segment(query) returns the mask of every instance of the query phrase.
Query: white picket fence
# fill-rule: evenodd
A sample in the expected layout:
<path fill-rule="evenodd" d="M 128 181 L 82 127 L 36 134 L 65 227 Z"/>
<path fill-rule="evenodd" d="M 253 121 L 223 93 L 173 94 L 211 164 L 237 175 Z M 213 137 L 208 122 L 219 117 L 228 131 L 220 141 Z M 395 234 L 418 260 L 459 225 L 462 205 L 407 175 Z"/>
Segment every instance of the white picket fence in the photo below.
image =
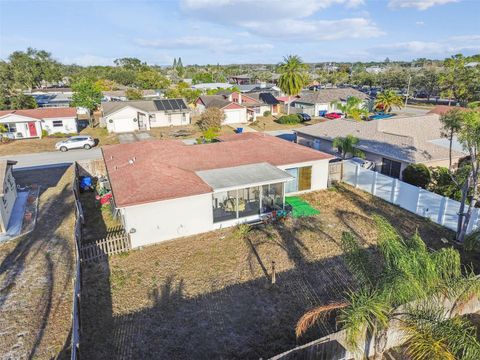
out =
<path fill-rule="evenodd" d="M 374 171 L 365 169 L 350 161 L 343 161 L 343 181 L 382 199 L 418 215 L 429 219 L 434 222 L 450 229 L 456 232 L 460 202 L 448 198 L 384 175 Z M 480 209 L 476 208 L 473 213 L 469 224 L 468 233 L 480 227 Z"/>

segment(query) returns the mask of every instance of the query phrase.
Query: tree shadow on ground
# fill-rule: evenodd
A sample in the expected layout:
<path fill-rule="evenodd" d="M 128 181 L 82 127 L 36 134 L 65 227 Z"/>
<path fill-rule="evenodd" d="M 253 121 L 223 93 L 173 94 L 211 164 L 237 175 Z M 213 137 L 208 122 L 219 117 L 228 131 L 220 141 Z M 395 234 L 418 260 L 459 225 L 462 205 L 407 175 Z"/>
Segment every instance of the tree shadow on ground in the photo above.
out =
<path fill-rule="evenodd" d="M 302 269 L 297 268 L 277 274 L 277 282 L 274 286 L 264 277 L 190 298 L 183 293 L 185 279 L 178 279 L 172 275 L 150 292 L 150 306 L 133 313 L 112 315 L 112 306 L 108 302 L 110 292 L 115 293 L 115 287 L 111 288 L 111 274 L 107 263 L 87 265 L 84 269 L 85 285 L 95 283 L 97 288 L 87 287 L 82 294 L 82 356 L 91 359 L 102 359 L 107 357 L 119 359 L 205 359 L 236 359 L 268 357 L 294 347 L 297 343 L 294 332 L 296 322 L 303 313 L 314 306 L 340 300 L 343 292 L 356 287 L 356 282 L 346 268 L 341 255 L 313 263 L 303 262 Z M 335 324 L 326 319 L 304 337 L 302 343 L 336 331 Z"/>
<path fill-rule="evenodd" d="M 33 328 L 28 333 L 34 333 L 33 340 L 29 337 L 24 339 L 25 348 L 17 350 L 22 352 L 21 357 L 33 358 L 38 356 L 37 351 L 49 329 L 49 321 L 55 318 L 57 312 L 64 306 L 63 299 L 71 297 L 70 287 L 74 269 L 73 249 L 74 243 L 60 234 L 63 221 L 71 215 L 73 211 L 72 190 L 70 182 L 64 185 L 58 185 L 66 169 L 55 169 L 54 171 L 44 170 L 40 173 L 36 170 L 34 174 L 24 171 L 18 177 L 21 185 L 31 185 L 27 181 L 43 184 L 37 180 L 44 179 L 43 194 L 50 187 L 63 186 L 59 191 L 47 199 L 40 198 L 40 206 L 34 231 L 10 243 L 2 244 L 1 251 L 5 254 L 0 263 L 0 314 L 3 318 L 2 323 L 6 324 L 11 329 L 10 333 L 4 334 L 6 344 L 2 350 L 9 351 L 11 346 L 15 346 L 16 336 L 15 332 L 25 331 L 25 327 Z M 11 305 L 19 301 L 25 301 L 28 307 L 22 307 L 13 312 Z"/>

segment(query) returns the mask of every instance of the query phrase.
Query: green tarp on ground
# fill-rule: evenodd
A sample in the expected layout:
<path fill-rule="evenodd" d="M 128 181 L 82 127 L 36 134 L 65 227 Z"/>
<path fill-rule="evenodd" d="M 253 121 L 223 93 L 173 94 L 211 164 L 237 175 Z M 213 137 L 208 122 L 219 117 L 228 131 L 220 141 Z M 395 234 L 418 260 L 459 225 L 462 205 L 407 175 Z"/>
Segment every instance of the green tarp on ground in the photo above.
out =
<path fill-rule="evenodd" d="M 291 197 L 286 197 L 285 200 L 286 204 L 292 206 L 292 216 L 296 218 L 301 217 L 312 216 L 316 215 L 320 213 L 320 211 L 314 208 L 307 202 L 298 197 L 293 196 Z"/>

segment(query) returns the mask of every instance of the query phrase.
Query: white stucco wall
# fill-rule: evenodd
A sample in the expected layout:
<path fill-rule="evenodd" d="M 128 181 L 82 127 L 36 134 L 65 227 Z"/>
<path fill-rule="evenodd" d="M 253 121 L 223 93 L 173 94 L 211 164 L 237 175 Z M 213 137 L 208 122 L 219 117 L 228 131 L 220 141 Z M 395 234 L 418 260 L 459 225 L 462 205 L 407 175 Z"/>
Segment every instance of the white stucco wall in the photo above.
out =
<path fill-rule="evenodd" d="M 40 120 L 23 116 L 20 116 L 13 114 L 12 115 L 8 115 L 0 119 L 0 123 L 4 124 L 11 123 L 16 124 L 16 132 L 14 133 L 15 137 L 20 139 L 25 138 L 37 137 L 41 137 L 41 133 L 42 129 Z M 28 126 L 28 122 L 34 122 L 36 130 L 37 136 L 30 136 L 30 132 Z"/>
<path fill-rule="evenodd" d="M 212 193 L 198 195 L 126 207 L 121 209 L 125 228 L 130 234 L 132 246 L 134 248 L 164 241 L 232 226 L 259 218 L 259 215 L 254 215 L 244 218 L 217 223 L 213 223 L 212 198 Z M 283 170 L 297 167 L 312 166 L 311 189 L 300 193 L 318 190 L 326 189 L 328 182 L 328 159 L 278 166 Z M 131 229 L 136 229 L 132 234 Z"/>
<path fill-rule="evenodd" d="M 3 186 L 3 190 L 4 196 L 0 196 L 0 233 L 6 231 L 11 214 L 16 198 L 17 193 L 15 181 L 11 170 L 11 166 L 9 166 L 6 173 L 5 180 Z"/>
<path fill-rule="evenodd" d="M 247 111 L 246 107 L 241 109 L 224 109 L 225 117 L 225 121 L 224 119 L 223 124 L 224 124 L 247 123 Z"/>
<path fill-rule="evenodd" d="M 124 218 L 126 231 L 129 232 L 132 228 L 136 229 L 135 233 L 131 233 L 131 239 L 132 247 L 137 247 L 185 236 L 196 234 L 213 230 L 212 193 L 194 196 L 186 197 L 127 207 L 122 209 Z"/>
<path fill-rule="evenodd" d="M 139 129 L 138 124 L 138 110 L 134 108 L 130 107 L 125 107 L 125 108 L 104 117 L 108 132 L 114 132 L 118 133 L 123 132 L 131 132 L 135 131 Z M 145 118 L 148 124 L 148 114 Z"/>
<path fill-rule="evenodd" d="M 312 166 L 312 171 L 311 188 L 312 189 L 295 193 L 289 193 L 288 195 L 296 194 L 325 189 L 327 188 L 328 184 L 329 160 L 325 159 L 326 160 L 321 160 L 284 165 L 278 167 L 283 170 L 294 168 L 304 167 L 308 166 Z"/>
<path fill-rule="evenodd" d="M 152 127 L 156 127 L 175 126 L 186 125 L 190 124 L 190 111 L 186 111 L 182 113 L 172 113 L 168 114 L 164 112 L 160 112 L 150 113 L 155 116 L 151 116 L 150 125 Z"/>
<path fill-rule="evenodd" d="M 77 133 L 78 129 L 77 130 L 77 125 L 75 117 L 69 118 L 51 118 L 43 120 L 42 124 L 42 128 L 46 130 L 49 134 L 60 133 L 66 133 L 68 134 L 73 133 Z M 53 121 L 62 121 L 62 126 L 53 126 Z"/>

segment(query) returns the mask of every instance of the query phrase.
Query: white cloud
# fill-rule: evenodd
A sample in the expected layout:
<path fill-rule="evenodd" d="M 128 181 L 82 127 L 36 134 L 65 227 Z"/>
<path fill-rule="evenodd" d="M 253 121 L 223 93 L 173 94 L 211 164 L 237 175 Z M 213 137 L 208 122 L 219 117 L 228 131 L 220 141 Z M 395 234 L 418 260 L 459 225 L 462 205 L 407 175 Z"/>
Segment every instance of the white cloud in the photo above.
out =
<path fill-rule="evenodd" d="M 389 0 L 389 6 L 393 8 L 416 8 L 419 10 L 425 10 L 431 7 L 439 5 L 443 5 L 448 3 L 452 3 L 460 1 L 460 0 Z"/>
<path fill-rule="evenodd" d="M 265 36 L 271 38 L 287 38 L 297 40 L 334 40 L 344 38 L 366 38 L 375 37 L 383 34 L 376 25 L 365 17 L 357 17 L 335 20 L 314 20 L 310 18 L 321 10 L 336 5 L 340 5 L 348 8 L 357 7 L 364 4 L 364 0 L 304 0 L 300 3 L 295 1 L 275 0 L 182 0 L 181 7 L 185 14 L 202 20 L 225 25 L 230 27 L 235 26 L 247 31 L 253 35 Z"/>
<path fill-rule="evenodd" d="M 103 57 L 91 54 L 84 54 L 76 57 L 65 57 L 62 61 L 63 63 L 68 64 L 76 64 L 82 66 L 106 65 L 113 65 L 114 58 Z"/>
<path fill-rule="evenodd" d="M 235 23 L 240 19 L 263 20 L 295 17 L 300 18 L 306 17 L 312 15 L 319 10 L 324 9 L 336 4 L 342 4 L 348 7 L 355 7 L 363 4 L 365 0 L 304 0 L 300 3 L 294 1 L 276 0 L 266 0 L 262 1 L 254 0 L 182 0 L 181 7 L 186 13 L 194 15 L 204 19 L 215 20 L 220 22 Z"/>
<path fill-rule="evenodd" d="M 260 52 L 270 50 L 274 48 L 273 45 L 266 43 L 242 43 L 236 40 L 228 38 L 224 38 L 203 36 L 187 36 L 174 39 L 158 39 L 152 40 L 140 38 L 133 41 L 138 45 L 149 48 L 168 49 L 183 49 L 200 48 L 215 52 L 221 52 L 234 54 L 248 52 Z"/>
<path fill-rule="evenodd" d="M 421 41 L 413 41 L 382 45 L 371 50 L 372 52 L 384 54 L 388 56 L 393 55 L 407 55 L 416 57 L 433 56 L 448 56 L 457 53 L 480 49 L 480 35 L 463 35 L 461 36 L 453 36 L 441 41 L 433 41 L 429 42 Z"/>
<path fill-rule="evenodd" d="M 272 22 L 268 27 L 261 22 L 246 22 L 241 24 L 251 32 L 261 36 L 272 37 L 291 38 L 292 40 L 307 41 L 336 40 L 346 38 L 371 38 L 380 36 L 385 34 L 374 23 L 367 19 L 361 18 L 348 18 L 350 19 L 330 20 L 296 20 L 292 19 Z"/>
<path fill-rule="evenodd" d="M 418 26 L 423 26 L 426 24 L 422 21 L 417 21 L 416 24 Z"/>

